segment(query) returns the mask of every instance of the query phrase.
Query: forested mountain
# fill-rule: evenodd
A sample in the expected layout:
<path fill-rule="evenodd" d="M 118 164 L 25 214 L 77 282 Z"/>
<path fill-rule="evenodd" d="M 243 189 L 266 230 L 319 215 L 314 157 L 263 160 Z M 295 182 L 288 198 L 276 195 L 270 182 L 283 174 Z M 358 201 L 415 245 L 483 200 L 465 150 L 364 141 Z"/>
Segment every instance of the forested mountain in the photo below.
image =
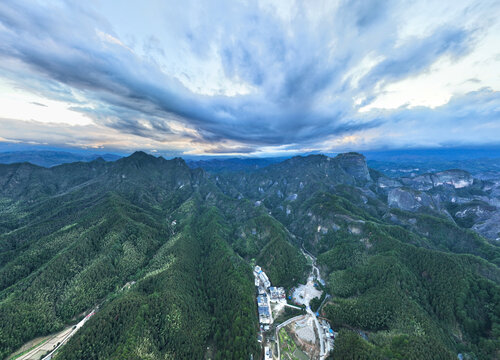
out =
<path fill-rule="evenodd" d="M 55 359 L 238 359 L 259 358 L 261 351 L 256 337 L 258 328 L 251 262 L 262 265 L 274 284 L 290 287 L 304 280 L 308 267 L 301 246 L 316 255 L 332 299 L 323 310 L 339 334 L 333 355 L 335 359 L 456 359 L 458 352 L 471 359 L 492 359 L 500 357 L 500 248 L 494 239 L 480 236 L 479 217 L 468 220 L 456 214 L 468 203 L 495 198 L 496 183 L 477 180 L 463 172 L 431 173 L 420 178 L 392 179 L 368 167 L 363 156 L 355 153 L 341 154 L 333 158 L 320 155 L 296 157 L 266 166 L 228 171 L 192 169 L 181 159 L 166 160 L 139 152 L 111 163 L 100 159 L 45 168 L 25 163 L 0 166 L 0 358 L 4 358 L 30 339 L 62 329 L 65 325 L 74 323 L 87 311 L 99 305 L 99 310 L 57 355 Z M 368 334 L 365 339 L 358 335 L 359 329 Z"/>
<path fill-rule="evenodd" d="M 187 163 L 190 168 L 201 168 L 211 173 L 213 173 L 243 171 L 250 171 L 260 169 L 272 164 L 281 162 L 284 158 L 231 158 L 227 159 L 219 159 L 197 160 L 188 160 Z"/>

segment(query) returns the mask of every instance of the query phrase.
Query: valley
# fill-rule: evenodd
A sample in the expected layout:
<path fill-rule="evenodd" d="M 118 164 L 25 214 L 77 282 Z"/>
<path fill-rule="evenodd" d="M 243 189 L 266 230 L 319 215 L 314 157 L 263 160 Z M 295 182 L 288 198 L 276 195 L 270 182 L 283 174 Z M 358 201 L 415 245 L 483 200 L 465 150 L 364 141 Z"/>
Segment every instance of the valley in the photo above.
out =
<path fill-rule="evenodd" d="M 102 0 L 0 0 L 0 360 L 500 360 L 500 0 L 422 1 L 340 0 L 318 1 L 296 0 L 138 1 Z"/>
<path fill-rule="evenodd" d="M 267 277 L 259 266 L 255 266 L 254 274 L 257 291 L 257 301 L 259 312 L 259 321 L 261 325 L 261 331 L 258 338 L 263 340 L 265 357 L 276 359 L 296 359 L 295 351 L 309 358 L 325 360 L 333 349 L 333 333 L 330 333 L 330 326 L 327 320 L 321 320 L 321 326 L 317 313 L 311 310 L 310 301 L 314 298 L 321 298 L 322 292 L 317 289 L 318 283 L 322 282 L 319 271 L 315 264 L 316 259 L 302 250 L 304 256 L 310 260 L 312 266 L 305 285 L 299 285 L 290 291 L 293 295 L 289 296 L 295 305 L 289 305 L 282 289 L 283 297 L 277 298 L 272 292 L 283 288 L 270 287 L 270 283 L 266 281 Z M 302 340 L 302 345 L 293 350 L 290 355 L 282 357 L 281 350 L 286 332 L 285 328 L 291 329 L 299 326 L 300 330 L 296 332 Z M 286 307 L 298 310 L 303 314 L 288 319 L 281 323 L 276 323 L 274 317 L 278 316 Z M 267 301 L 261 303 L 261 299 L 267 299 Z M 270 298 L 274 304 L 271 306 Z"/>
<path fill-rule="evenodd" d="M 364 156 L 353 152 L 332 157 L 317 155 L 293 158 L 249 170 L 211 172 L 188 166 L 181 158 L 167 160 L 139 152 L 112 162 L 101 159 L 46 168 L 25 164 L 0 165 L 0 358 L 7 358 L 27 342 L 54 334 L 63 334 L 76 323 L 77 316 L 99 305 L 99 311 L 62 342 L 52 359 L 191 359 L 300 358 L 419 359 L 434 353 L 437 359 L 490 359 L 498 355 L 500 323 L 500 247 L 494 235 L 495 225 L 486 221 L 481 210 L 493 214 L 497 211 L 497 183 L 493 180 L 480 180 L 465 172 L 454 170 L 410 177 L 390 178 L 368 167 Z"/>

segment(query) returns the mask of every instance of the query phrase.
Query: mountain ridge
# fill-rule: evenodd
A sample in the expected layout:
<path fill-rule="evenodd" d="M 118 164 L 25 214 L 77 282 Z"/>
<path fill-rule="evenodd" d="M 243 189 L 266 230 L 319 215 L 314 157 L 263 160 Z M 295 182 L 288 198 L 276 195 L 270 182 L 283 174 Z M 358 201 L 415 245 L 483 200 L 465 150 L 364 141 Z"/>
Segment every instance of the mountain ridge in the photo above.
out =
<path fill-rule="evenodd" d="M 190 168 L 182 158 L 170 160 L 139 152 L 113 162 L 97 160 L 45 168 L 27 164 L 0 165 L 0 339 L 1 357 L 6 356 L 24 341 L 58 330 L 81 313 L 100 304 L 101 310 L 63 348 L 56 359 L 99 358 L 140 358 L 145 350 L 154 357 L 204 358 L 208 345 L 218 359 L 258 356 L 257 329 L 250 262 L 258 261 L 273 283 L 290 288 L 304 280 L 307 267 L 301 248 L 314 254 L 327 281 L 326 288 L 334 296 L 324 307 L 323 314 L 342 333 L 337 341 L 341 350 L 345 342 L 354 341 L 357 345 L 347 347 L 360 356 L 361 348 L 370 355 L 366 358 L 382 359 L 402 353 L 405 358 L 419 358 L 430 348 L 444 359 L 453 359 L 459 350 L 485 360 L 494 352 L 499 313 L 493 305 L 500 296 L 500 248 L 464 226 L 458 226 L 454 219 L 461 208 L 452 213 L 451 199 L 497 198 L 495 184 L 484 180 L 461 183 L 466 173 L 447 172 L 434 182 L 424 178 L 392 179 L 367 167 L 365 156 L 356 153 L 340 154 L 333 158 L 322 155 L 299 156 L 258 169 L 236 172 L 211 172 Z M 424 203 L 412 212 L 388 201 L 389 193 L 395 189 L 425 194 L 440 206 L 433 209 Z M 370 334 L 368 340 L 352 338 L 349 331 L 354 328 Z M 238 295 L 223 303 L 226 284 Z M 424 332 L 413 330 L 411 321 L 418 321 Z M 461 339 L 454 336 L 454 325 L 463 333 Z M 189 343 L 192 328 L 198 341 Z M 463 274 L 453 283 L 449 274 Z M 238 317 L 237 328 L 230 324 Z M 128 291 L 122 288 L 134 282 Z"/>

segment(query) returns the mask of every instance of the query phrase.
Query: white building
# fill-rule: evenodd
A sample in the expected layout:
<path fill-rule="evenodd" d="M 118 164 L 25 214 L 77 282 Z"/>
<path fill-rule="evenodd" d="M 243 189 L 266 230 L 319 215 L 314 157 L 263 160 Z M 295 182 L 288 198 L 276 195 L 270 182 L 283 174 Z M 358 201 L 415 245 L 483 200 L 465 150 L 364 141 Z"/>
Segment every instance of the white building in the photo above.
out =
<path fill-rule="evenodd" d="M 254 271 L 255 276 L 258 277 L 266 289 L 270 287 L 271 285 L 271 284 L 267 276 L 262 270 L 260 266 L 255 266 Z M 257 283 L 256 281 L 256 285 L 257 287 Z"/>
<path fill-rule="evenodd" d="M 265 360 L 272 360 L 272 351 L 267 345 L 264 349 L 265 356 Z"/>
<path fill-rule="evenodd" d="M 273 302 L 286 302 L 286 295 L 285 291 L 283 287 L 271 287 L 269 288 L 270 296 L 270 300 Z"/>
<path fill-rule="evenodd" d="M 271 284 L 266 274 L 262 271 L 261 271 L 259 275 L 259 277 L 263 284 L 265 288 L 269 288 L 271 285 Z"/>

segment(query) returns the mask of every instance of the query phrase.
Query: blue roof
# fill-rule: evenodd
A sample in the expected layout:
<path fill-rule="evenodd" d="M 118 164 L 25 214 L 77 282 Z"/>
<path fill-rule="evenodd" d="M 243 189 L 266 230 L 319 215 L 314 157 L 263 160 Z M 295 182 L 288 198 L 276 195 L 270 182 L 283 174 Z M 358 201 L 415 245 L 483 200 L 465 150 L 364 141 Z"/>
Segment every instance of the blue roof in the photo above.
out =
<path fill-rule="evenodd" d="M 270 316 L 269 315 L 269 311 L 268 307 L 260 306 L 259 305 L 258 310 L 259 314 L 264 315 Z"/>

